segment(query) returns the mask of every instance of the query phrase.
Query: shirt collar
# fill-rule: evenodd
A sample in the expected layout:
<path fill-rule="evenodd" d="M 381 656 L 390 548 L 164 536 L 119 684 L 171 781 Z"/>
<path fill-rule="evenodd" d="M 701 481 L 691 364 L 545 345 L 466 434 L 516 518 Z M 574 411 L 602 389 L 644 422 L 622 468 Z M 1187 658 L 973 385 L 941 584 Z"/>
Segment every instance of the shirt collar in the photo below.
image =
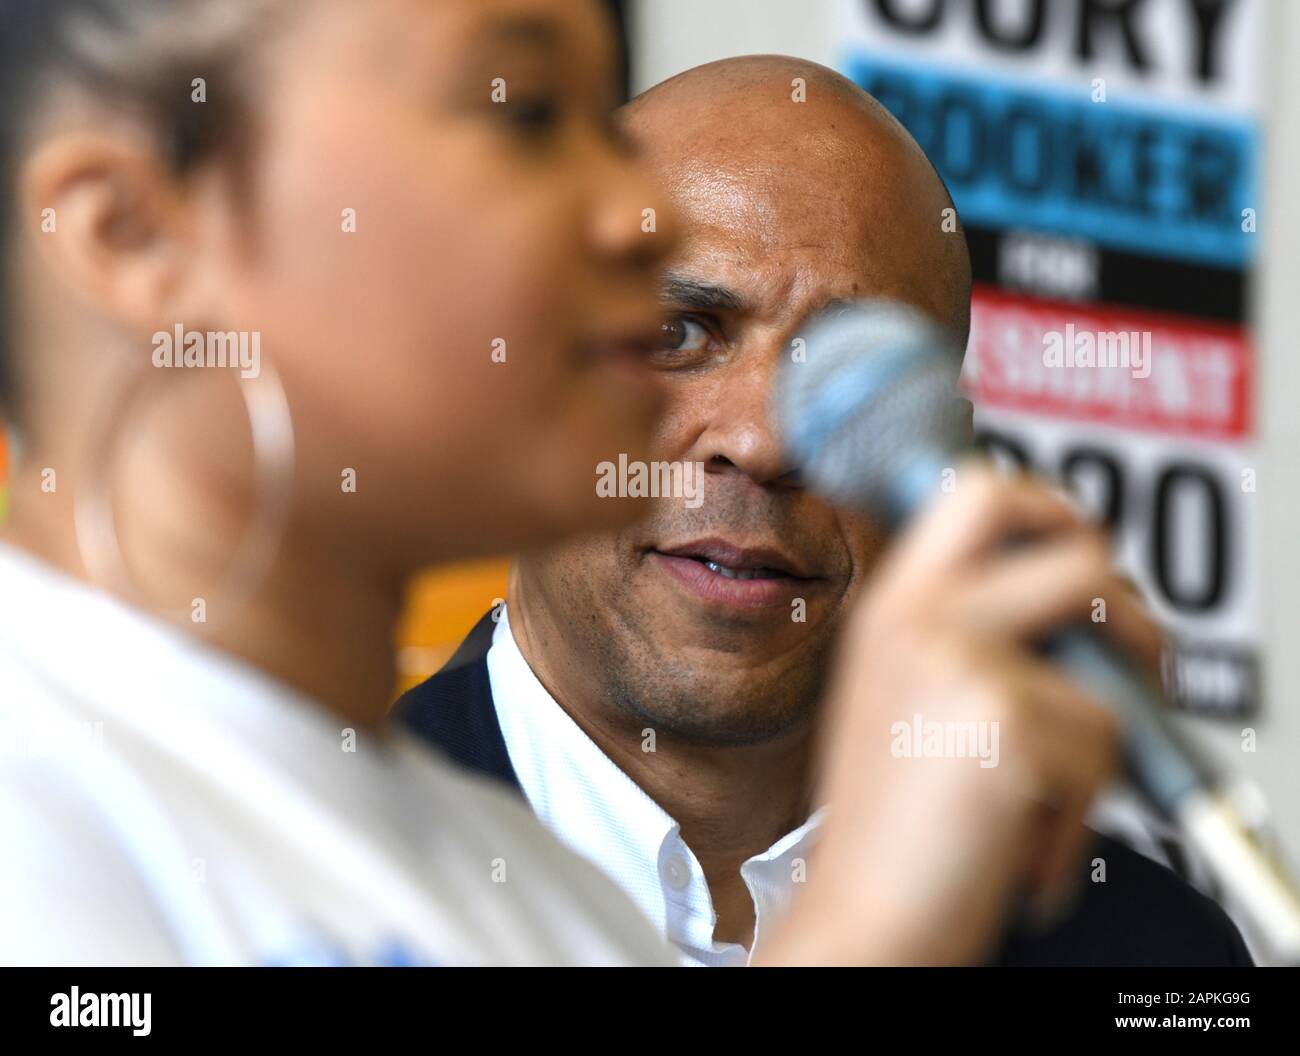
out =
<path fill-rule="evenodd" d="M 543 824 L 578 853 L 594 862 L 617 882 L 664 935 L 700 964 L 744 964 L 748 955 L 742 946 L 712 941 L 716 918 L 701 865 L 679 835 L 681 826 L 603 752 L 540 683 L 520 651 L 511 630 L 507 608 L 503 606 L 487 659 L 493 698 L 508 753 L 526 798 Z M 757 924 L 755 946 L 787 904 L 800 872 L 799 859 L 807 855 L 821 822 L 821 810 L 766 851 L 747 860 L 740 870 L 755 902 Z"/>

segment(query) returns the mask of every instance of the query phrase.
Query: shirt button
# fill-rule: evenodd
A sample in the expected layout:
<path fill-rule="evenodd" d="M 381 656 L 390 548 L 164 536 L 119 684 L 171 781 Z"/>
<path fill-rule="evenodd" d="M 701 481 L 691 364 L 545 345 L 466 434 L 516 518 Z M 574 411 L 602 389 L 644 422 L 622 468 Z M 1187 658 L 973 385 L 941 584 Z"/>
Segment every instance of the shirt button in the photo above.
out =
<path fill-rule="evenodd" d="M 676 890 L 682 890 L 690 884 L 690 870 L 686 861 L 680 855 L 672 854 L 665 860 L 663 868 L 664 877 L 670 887 Z"/>

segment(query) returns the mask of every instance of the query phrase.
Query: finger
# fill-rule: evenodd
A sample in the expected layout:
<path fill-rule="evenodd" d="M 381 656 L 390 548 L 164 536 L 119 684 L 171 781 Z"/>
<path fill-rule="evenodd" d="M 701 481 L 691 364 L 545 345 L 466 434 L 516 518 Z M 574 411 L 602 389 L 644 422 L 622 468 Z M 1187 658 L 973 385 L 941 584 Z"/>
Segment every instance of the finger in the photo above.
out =
<path fill-rule="evenodd" d="M 1158 684 L 1161 676 L 1161 664 L 1167 642 L 1164 631 L 1141 598 L 1128 591 L 1124 585 L 1109 581 L 1094 601 L 1090 615 L 1090 623 L 1137 662 Z"/>
<path fill-rule="evenodd" d="M 1052 807 L 1091 800 L 1113 775 L 1119 762 L 1120 722 L 1112 711 L 1096 700 L 1057 667 L 1043 659 L 1027 655 L 1016 658 L 1014 673 L 1004 674 L 1009 693 L 1016 700 L 1015 710 L 1007 719 L 1008 731 L 1002 756 L 1026 795 Z"/>
<path fill-rule="evenodd" d="M 1027 641 L 1065 623 L 1086 617 L 1092 600 L 1109 577 L 1110 561 L 1108 542 L 1094 529 L 1080 525 L 1063 530 L 1049 540 L 1013 549 L 967 572 L 952 584 L 949 612 L 964 625 L 991 636 Z"/>
<path fill-rule="evenodd" d="M 902 539 L 882 573 L 882 581 L 904 584 L 933 581 L 968 563 L 973 556 L 990 552 L 1013 538 L 1040 535 L 1074 527 L 1082 522 L 1067 500 L 1028 476 L 1006 476 L 984 461 L 971 460 L 956 467 L 956 490 L 929 505 Z"/>
<path fill-rule="evenodd" d="M 1075 622 L 1093 625 L 1158 678 L 1165 641 L 1162 630 L 1144 604 L 1131 581 L 1110 569 L 1109 543 L 1101 533 L 1084 525 L 1061 533 L 1049 541 L 1014 549 L 966 578 L 965 583 L 954 588 L 948 613 L 965 625 L 989 636 L 1002 636 L 1028 643 Z"/>
<path fill-rule="evenodd" d="M 1111 780 L 1119 761 L 1118 726 L 1109 711 L 1082 694 L 1053 668 L 1044 667 L 1027 676 L 1038 714 L 1022 739 L 1034 759 L 1026 768 L 1032 776 L 1026 787 L 1033 788 L 1037 809 L 1026 835 L 1022 880 L 1036 920 L 1046 923 L 1060 918 L 1078 892 L 1084 850 L 1095 835 L 1084 824 L 1095 799 Z"/>
<path fill-rule="evenodd" d="M 1085 852 L 1096 836 L 1084 823 L 1091 808 L 1091 800 L 1080 798 L 1055 809 L 1045 809 L 1042 836 L 1038 845 L 1037 859 L 1030 867 L 1028 888 L 1034 903 L 1036 916 L 1045 923 L 1057 920 L 1067 911 L 1077 896 L 1087 867 L 1083 860 Z"/>

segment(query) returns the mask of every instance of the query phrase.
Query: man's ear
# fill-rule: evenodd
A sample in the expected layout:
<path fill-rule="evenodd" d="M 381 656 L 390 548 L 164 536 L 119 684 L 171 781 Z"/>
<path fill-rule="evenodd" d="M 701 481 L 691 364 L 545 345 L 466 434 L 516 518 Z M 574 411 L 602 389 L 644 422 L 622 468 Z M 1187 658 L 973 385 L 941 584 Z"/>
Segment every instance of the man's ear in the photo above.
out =
<path fill-rule="evenodd" d="M 55 276 L 96 311 L 130 329 L 147 333 L 185 321 L 179 318 L 194 255 L 194 233 L 178 180 L 149 144 L 91 132 L 59 136 L 37 148 L 24 167 L 20 186 L 27 215 L 41 221 L 37 245 Z"/>

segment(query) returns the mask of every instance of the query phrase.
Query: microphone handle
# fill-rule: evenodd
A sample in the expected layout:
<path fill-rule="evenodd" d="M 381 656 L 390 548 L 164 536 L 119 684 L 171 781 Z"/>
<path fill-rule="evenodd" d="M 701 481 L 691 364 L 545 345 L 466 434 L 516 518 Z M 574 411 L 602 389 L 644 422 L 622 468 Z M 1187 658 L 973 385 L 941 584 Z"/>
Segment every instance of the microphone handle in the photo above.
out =
<path fill-rule="evenodd" d="M 1219 771 L 1170 719 L 1158 686 L 1129 657 L 1099 634 L 1082 628 L 1069 628 L 1048 639 L 1044 651 L 1092 695 L 1112 708 L 1123 724 L 1123 751 L 1126 770 L 1135 789 L 1179 829 L 1205 862 L 1231 900 L 1251 920 L 1253 934 L 1267 946 L 1268 960 L 1279 965 L 1300 965 L 1300 894 L 1278 860 L 1265 849 L 1224 791 Z"/>
<path fill-rule="evenodd" d="M 1072 626 L 1047 639 L 1042 651 L 1073 677 L 1076 682 L 1117 714 L 1122 724 L 1124 762 L 1136 787 L 1167 820 L 1176 820 L 1185 797 L 1199 789 L 1216 787 L 1219 783 L 1218 770 L 1170 720 L 1162 694 L 1150 676 L 1117 647 L 1092 629 Z"/>

